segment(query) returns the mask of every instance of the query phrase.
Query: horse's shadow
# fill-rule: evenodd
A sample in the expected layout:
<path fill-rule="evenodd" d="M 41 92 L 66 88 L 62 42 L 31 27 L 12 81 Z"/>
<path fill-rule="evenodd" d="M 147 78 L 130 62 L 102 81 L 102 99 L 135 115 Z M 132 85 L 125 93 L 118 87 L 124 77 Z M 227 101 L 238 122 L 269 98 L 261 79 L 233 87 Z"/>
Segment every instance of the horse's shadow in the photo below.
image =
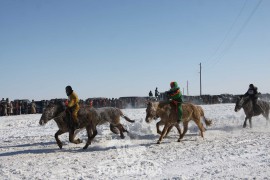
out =
<path fill-rule="evenodd" d="M 41 142 L 39 143 L 26 144 L 14 145 L 8 146 L 2 147 L 4 146 L 0 147 L 1 148 L 15 148 L 28 147 L 40 145 L 45 146 L 51 145 L 56 143 L 54 142 Z"/>
<path fill-rule="evenodd" d="M 28 149 L 17 151 L 12 152 L 0 153 L 0 157 L 13 156 L 24 154 L 38 154 L 49 153 L 53 153 L 58 151 L 60 150 L 55 148 L 52 148 L 48 149 Z M 26 144 L 24 144 L 15 146 L 11 146 L 1 147 L 2 148 L 12 148 L 29 147 L 38 145 L 42 145 L 44 146 L 48 145 L 55 144 L 55 142 L 48 142 L 44 143 L 40 143 Z"/>
<path fill-rule="evenodd" d="M 56 142 L 45 142 L 47 143 L 42 143 L 24 144 L 15 146 L 11 146 L 1 147 L 4 148 L 13 148 L 26 147 L 30 147 L 38 145 L 42 145 L 45 146 L 54 144 L 56 145 L 55 148 L 45 149 L 44 148 L 38 149 L 28 149 L 16 151 L 12 152 L 0 153 L 0 157 L 14 156 L 26 154 L 46 154 L 59 152 L 63 152 L 76 153 L 80 152 L 80 153 L 99 152 L 103 152 L 115 149 L 117 149 L 117 147 L 115 146 L 104 147 L 100 146 L 88 146 L 90 147 L 86 150 L 82 149 L 83 145 L 79 143 L 77 147 L 72 149 L 72 148 L 67 149 L 66 150 L 64 146 L 63 149 L 59 149 L 56 144 Z M 148 143 L 134 144 L 128 145 L 128 148 L 136 148 L 140 146 L 147 147 L 154 145 L 156 145 L 156 143 L 152 142 L 154 143 Z"/>
<path fill-rule="evenodd" d="M 230 132 L 243 130 L 243 126 L 241 125 L 236 125 L 238 126 L 232 125 L 227 125 L 225 126 L 219 127 L 215 127 L 207 129 L 207 131 L 219 131 Z"/>
<path fill-rule="evenodd" d="M 51 141 L 53 142 L 46 142 L 34 143 L 30 144 L 30 143 L 26 144 L 14 145 L 2 147 L 0 147 L 1 148 L 5 149 L 10 148 L 25 148 L 29 147 L 30 148 L 36 146 L 46 146 L 55 145 L 55 147 L 53 148 L 28 149 L 11 152 L 0 153 L 0 157 L 14 156 L 18 155 L 27 154 L 46 154 L 60 152 L 78 153 L 78 152 L 82 153 L 97 152 L 103 152 L 120 148 L 124 148 L 123 147 L 119 147 L 113 146 L 105 147 L 97 145 L 93 145 L 88 147 L 87 151 L 82 149 L 84 141 L 82 144 L 78 144 L 76 148 L 67 148 L 63 147 L 63 149 L 59 149 L 56 143 L 57 142 Z M 130 139 L 133 140 L 152 140 L 152 142 L 144 142 L 136 144 L 129 144 L 128 147 L 133 149 L 141 146 L 147 148 L 151 146 L 161 146 L 156 144 L 157 138 L 161 135 L 156 135 L 152 134 L 148 135 L 138 135 L 130 134 Z M 165 138 L 170 140 L 162 143 L 163 144 L 167 144 L 171 143 L 171 140 L 178 138 L 178 135 L 174 135 L 168 136 Z M 186 134 L 187 137 L 196 136 L 198 135 L 196 134 Z M 188 138 L 190 139 L 185 139 L 181 141 L 195 141 L 195 140 Z M 66 145 L 70 143 L 64 142 L 62 143 Z"/>

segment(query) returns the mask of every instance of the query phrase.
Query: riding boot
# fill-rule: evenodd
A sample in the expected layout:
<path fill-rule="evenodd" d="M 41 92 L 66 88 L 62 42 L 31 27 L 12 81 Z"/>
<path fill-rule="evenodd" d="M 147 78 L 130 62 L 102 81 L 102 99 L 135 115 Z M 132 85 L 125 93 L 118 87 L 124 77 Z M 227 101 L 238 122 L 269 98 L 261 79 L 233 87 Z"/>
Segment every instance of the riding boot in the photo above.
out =
<path fill-rule="evenodd" d="M 80 125 L 77 117 L 74 117 L 73 120 L 73 128 L 76 129 L 74 130 L 79 129 Z"/>

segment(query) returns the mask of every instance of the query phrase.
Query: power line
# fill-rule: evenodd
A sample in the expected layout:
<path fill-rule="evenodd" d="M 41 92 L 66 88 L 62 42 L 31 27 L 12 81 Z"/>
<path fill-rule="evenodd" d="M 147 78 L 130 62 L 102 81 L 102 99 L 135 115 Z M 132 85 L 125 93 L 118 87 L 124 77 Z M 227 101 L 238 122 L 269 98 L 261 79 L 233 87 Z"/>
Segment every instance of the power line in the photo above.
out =
<path fill-rule="evenodd" d="M 221 48 L 225 41 L 228 39 L 229 35 L 233 29 L 237 22 L 239 18 L 242 14 L 244 9 L 245 9 L 247 2 L 247 0 L 245 0 L 245 1 L 237 16 L 236 17 L 228 30 L 220 44 L 218 45 L 214 52 L 208 59 L 211 60 L 215 60 L 214 56 L 216 55 Z"/>
<path fill-rule="evenodd" d="M 214 60 L 211 67 L 212 67 L 219 63 L 221 60 L 225 55 L 231 48 L 239 37 L 246 27 L 255 13 L 262 2 L 264 0 L 259 0 L 256 5 L 253 9 L 248 17 L 243 24 L 239 30 L 235 35 L 228 45 L 227 45 L 225 49 L 223 49 L 218 57 L 214 58 Z M 246 1 L 247 2 L 246 0 L 238 15 L 236 19 L 238 19 L 242 13 L 243 10 L 246 5 Z M 235 21 L 228 32 L 232 31 L 231 30 L 231 29 L 237 21 Z M 228 38 L 227 37 L 227 33 L 225 37 L 224 39 Z M 223 40 L 222 43 L 220 44 L 223 44 Z M 208 68 L 210 68 L 209 65 Z"/>
<path fill-rule="evenodd" d="M 229 44 L 222 52 L 220 56 L 217 59 L 216 57 L 217 61 L 216 59 L 214 66 L 215 65 L 220 62 L 220 61 L 225 55 L 232 47 L 241 34 L 243 32 L 247 25 L 250 21 L 253 16 L 262 2 L 264 0 L 259 0 L 255 7 L 253 9 L 251 13 L 246 20 L 239 30 Z"/>

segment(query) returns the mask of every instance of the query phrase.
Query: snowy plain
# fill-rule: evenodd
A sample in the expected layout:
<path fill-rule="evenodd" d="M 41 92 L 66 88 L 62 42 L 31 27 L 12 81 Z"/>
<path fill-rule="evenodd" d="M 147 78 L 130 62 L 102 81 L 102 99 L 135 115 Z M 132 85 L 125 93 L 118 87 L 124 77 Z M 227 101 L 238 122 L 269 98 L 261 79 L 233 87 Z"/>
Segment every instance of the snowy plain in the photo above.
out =
<path fill-rule="evenodd" d="M 122 119 L 122 123 L 130 132 L 124 140 L 109 131 L 109 125 L 107 124 L 98 127 L 98 134 L 96 138 L 86 151 L 82 149 L 87 138 L 85 129 L 76 136 L 83 140 L 82 144 L 75 145 L 68 142 L 68 134 L 63 134 L 60 138 L 64 144 L 63 149 L 60 150 L 55 142 L 54 135 L 58 129 L 56 123 L 52 120 L 44 126 L 38 124 L 41 115 L 25 115 L 5 117 L 0 117 L 0 180 L 13 179 L 118 179 L 214 179 L 270 179 L 270 125 L 266 127 L 266 120 L 261 116 L 253 118 L 253 128 L 242 128 L 245 116 L 242 109 L 239 113 L 234 112 L 234 104 L 220 104 L 218 105 L 206 105 L 202 106 L 205 112 L 206 117 L 213 121 L 213 125 L 207 128 L 204 141 L 199 135 L 198 129 L 192 121 L 189 125 L 189 130 L 181 143 L 177 142 L 178 136 L 175 128 L 163 142 L 159 145 L 156 144 L 158 137 L 155 126 L 156 122 L 149 124 L 145 123 L 145 109 L 124 109 L 123 112 L 129 117 L 137 121 L 133 124 L 129 123 Z"/>

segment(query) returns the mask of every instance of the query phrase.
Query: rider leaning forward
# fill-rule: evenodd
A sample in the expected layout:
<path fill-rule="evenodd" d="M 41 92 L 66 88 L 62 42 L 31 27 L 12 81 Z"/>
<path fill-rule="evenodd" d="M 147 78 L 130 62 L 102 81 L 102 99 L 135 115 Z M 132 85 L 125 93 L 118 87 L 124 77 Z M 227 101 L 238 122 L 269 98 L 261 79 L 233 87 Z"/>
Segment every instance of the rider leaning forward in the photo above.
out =
<path fill-rule="evenodd" d="M 252 101 L 253 107 L 254 109 L 258 108 L 262 113 L 264 112 L 263 108 L 258 104 L 258 95 L 259 97 L 260 93 L 258 93 L 258 91 L 257 87 L 252 84 L 250 84 L 249 87 L 248 91 L 244 94 L 244 97 L 249 97 Z"/>
<path fill-rule="evenodd" d="M 68 86 L 64 89 L 66 89 L 66 93 L 69 99 L 69 100 L 66 106 L 67 106 L 67 108 L 71 111 L 72 115 L 73 123 L 74 123 L 74 127 L 76 130 L 79 126 L 79 124 L 77 115 L 80 108 L 79 105 L 79 100 L 77 95 L 73 90 L 71 86 Z"/>
<path fill-rule="evenodd" d="M 168 91 L 166 93 L 170 101 L 176 106 L 176 110 L 178 115 L 178 121 L 176 122 L 180 123 L 182 120 L 182 95 L 179 87 L 177 83 L 178 82 L 171 82 L 170 85 L 171 89 Z"/>

